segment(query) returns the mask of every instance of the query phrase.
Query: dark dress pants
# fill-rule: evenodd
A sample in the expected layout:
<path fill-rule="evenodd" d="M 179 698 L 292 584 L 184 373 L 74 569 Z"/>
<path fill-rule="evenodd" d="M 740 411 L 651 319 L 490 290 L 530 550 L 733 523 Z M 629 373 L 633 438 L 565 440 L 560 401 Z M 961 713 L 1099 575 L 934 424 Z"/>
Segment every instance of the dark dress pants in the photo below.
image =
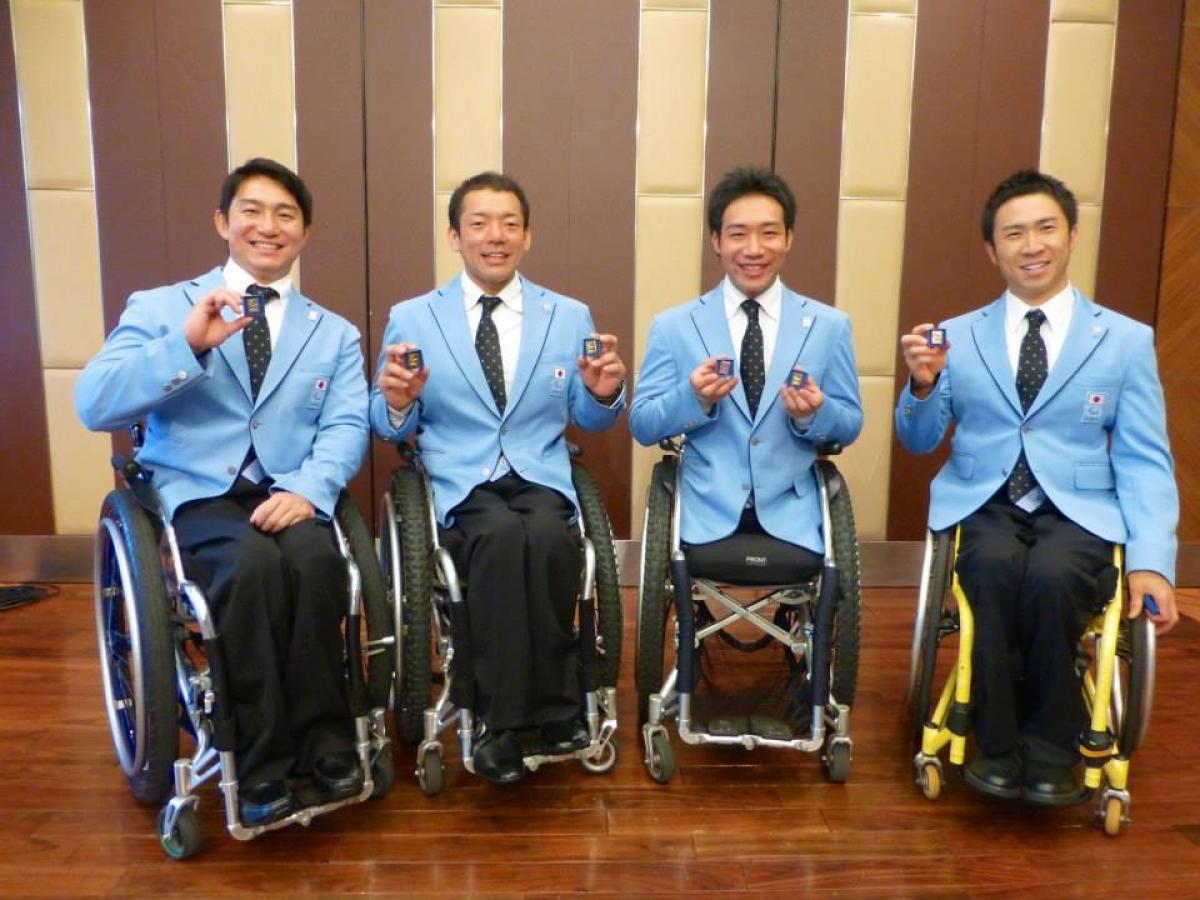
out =
<path fill-rule="evenodd" d="M 581 574 L 581 560 L 578 531 L 570 524 L 575 509 L 563 495 L 510 474 L 478 486 L 451 513 L 455 526 L 448 530 L 446 544 L 460 573 L 467 577 L 466 600 L 470 616 L 477 713 L 493 732 L 568 720 L 580 713 L 582 700 L 575 618 Z"/>
<path fill-rule="evenodd" d="M 1047 499 L 1034 513 L 1026 513 L 999 494 L 964 520 L 956 568 L 975 617 L 975 641 L 972 662 L 975 741 L 985 755 L 998 756 L 1017 750 L 1019 743 L 1027 757 L 1058 765 L 1071 765 L 1078 759 L 1077 739 L 1087 719 L 1074 664 L 1080 634 L 1101 598 L 1098 577 L 1112 562 L 1112 546 L 1064 517 Z"/>
<path fill-rule="evenodd" d="M 347 609 L 347 572 L 328 523 L 315 520 L 300 522 L 272 535 L 249 524 L 249 513 L 268 496 L 267 488 L 240 478 L 225 496 L 187 503 L 175 514 L 174 525 L 189 576 L 204 589 L 225 649 L 236 731 L 236 756 L 239 779 L 248 785 L 309 772 L 316 758 L 353 748 L 352 730 L 343 669 L 344 645 L 340 626 Z"/>

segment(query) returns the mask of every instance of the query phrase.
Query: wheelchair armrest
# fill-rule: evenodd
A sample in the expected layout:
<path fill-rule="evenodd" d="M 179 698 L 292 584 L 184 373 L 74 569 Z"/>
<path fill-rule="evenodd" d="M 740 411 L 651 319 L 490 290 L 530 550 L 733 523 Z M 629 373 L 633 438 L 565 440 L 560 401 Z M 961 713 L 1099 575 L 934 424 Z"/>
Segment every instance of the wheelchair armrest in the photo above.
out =
<path fill-rule="evenodd" d="M 679 440 L 673 437 L 669 437 L 661 440 L 658 443 L 659 448 L 667 452 L 678 452 L 681 446 Z"/>
<path fill-rule="evenodd" d="M 832 442 L 821 443 L 816 446 L 816 452 L 818 456 L 825 457 L 839 455 L 842 453 L 842 446 L 839 442 L 831 441 Z"/>
<path fill-rule="evenodd" d="M 118 453 L 112 456 L 111 463 L 121 476 L 130 490 L 138 504 L 157 519 L 162 520 L 163 510 L 160 498 L 152 483 L 153 472 L 143 467 L 135 460 Z"/>

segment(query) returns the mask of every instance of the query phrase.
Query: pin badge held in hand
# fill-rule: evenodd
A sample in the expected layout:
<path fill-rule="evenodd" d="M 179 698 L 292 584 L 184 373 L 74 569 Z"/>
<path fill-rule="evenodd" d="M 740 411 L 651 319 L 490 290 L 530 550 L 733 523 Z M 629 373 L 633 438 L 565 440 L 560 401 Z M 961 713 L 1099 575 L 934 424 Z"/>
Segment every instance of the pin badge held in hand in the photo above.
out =
<path fill-rule="evenodd" d="M 410 370 L 417 371 L 423 367 L 423 354 L 421 350 L 417 348 L 413 348 L 405 351 L 402 356 L 402 363 L 405 368 Z"/>
<path fill-rule="evenodd" d="M 259 294 L 253 293 L 248 293 L 243 295 L 242 299 L 243 305 L 243 314 L 250 317 L 261 318 L 265 316 L 265 309 L 262 298 Z"/>
<path fill-rule="evenodd" d="M 805 387 L 809 378 L 808 373 L 799 367 L 795 367 L 790 371 L 786 384 L 788 387 L 798 389 Z"/>
<path fill-rule="evenodd" d="M 726 357 L 722 357 L 715 360 L 715 370 L 717 375 L 722 378 L 729 378 L 733 376 L 733 359 Z"/>
<path fill-rule="evenodd" d="M 603 342 L 598 338 L 588 337 L 583 339 L 583 355 L 589 359 L 595 359 L 600 357 L 603 352 Z"/>
<path fill-rule="evenodd" d="M 945 329 L 939 328 L 926 329 L 925 335 L 926 343 L 929 348 L 940 348 L 946 346 L 946 336 Z"/>

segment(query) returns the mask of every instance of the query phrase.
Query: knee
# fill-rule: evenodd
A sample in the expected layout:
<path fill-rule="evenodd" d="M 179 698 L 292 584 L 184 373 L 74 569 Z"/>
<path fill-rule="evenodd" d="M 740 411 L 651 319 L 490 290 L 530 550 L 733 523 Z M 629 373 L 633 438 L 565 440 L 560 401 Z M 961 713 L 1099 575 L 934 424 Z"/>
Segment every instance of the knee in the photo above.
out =
<path fill-rule="evenodd" d="M 269 585 L 279 581 L 282 574 L 281 564 L 282 558 L 278 547 L 270 537 L 257 531 L 251 531 L 233 545 L 232 554 L 231 578 L 238 582 Z"/>

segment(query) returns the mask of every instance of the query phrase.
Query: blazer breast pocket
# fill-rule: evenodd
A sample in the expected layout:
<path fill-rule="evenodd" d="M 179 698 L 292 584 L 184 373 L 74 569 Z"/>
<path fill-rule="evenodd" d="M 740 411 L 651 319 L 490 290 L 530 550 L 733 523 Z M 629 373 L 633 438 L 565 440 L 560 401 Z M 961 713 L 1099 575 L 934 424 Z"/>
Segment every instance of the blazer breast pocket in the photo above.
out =
<path fill-rule="evenodd" d="M 951 472 L 957 477 L 964 479 L 968 479 L 972 478 L 974 470 L 974 456 L 967 454 L 957 453 L 950 456 L 948 462 Z"/>
<path fill-rule="evenodd" d="M 1078 489 L 1111 490 L 1115 488 L 1115 476 L 1110 463 L 1081 463 L 1075 465 L 1074 474 L 1074 485 Z"/>

